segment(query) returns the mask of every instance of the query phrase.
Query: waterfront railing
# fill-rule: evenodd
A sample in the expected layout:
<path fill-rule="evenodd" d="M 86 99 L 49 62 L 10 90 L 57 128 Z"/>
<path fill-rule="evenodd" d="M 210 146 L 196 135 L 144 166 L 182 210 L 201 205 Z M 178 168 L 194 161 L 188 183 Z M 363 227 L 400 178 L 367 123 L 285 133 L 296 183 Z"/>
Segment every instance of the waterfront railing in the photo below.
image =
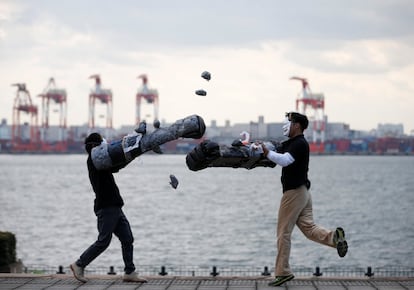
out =
<path fill-rule="evenodd" d="M 242 277 L 255 276 L 273 276 L 274 269 L 266 266 L 262 267 L 246 266 L 223 267 L 215 266 L 185 266 L 167 265 L 159 266 L 139 265 L 137 270 L 141 276 L 208 276 L 212 277 L 221 276 L 238 276 Z M 414 267 L 400 266 L 370 267 L 323 267 L 318 266 L 314 267 L 291 267 L 296 276 L 336 277 L 414 277 Z M 42 265 L 24 265 L 24 273 L 43 274 L 71 274 L 69 267 L 60 265 L 55 267 Z M 123 267 L 119 266 L 99 267 L 88 266 L 85 270 L 86 275 L 118 275 L 123 274 Z"/>

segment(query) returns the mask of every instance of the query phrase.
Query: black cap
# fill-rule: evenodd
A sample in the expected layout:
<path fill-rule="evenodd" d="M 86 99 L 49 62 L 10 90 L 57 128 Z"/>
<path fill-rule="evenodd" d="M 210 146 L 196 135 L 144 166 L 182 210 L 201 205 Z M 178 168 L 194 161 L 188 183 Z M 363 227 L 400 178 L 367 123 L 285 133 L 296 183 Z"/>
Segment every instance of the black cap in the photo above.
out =
<path fill-rule="evenodd" d="M 98 133 L 95 132 L 90 134 L 85 138 L 85 144 L 92 143 L 98 143 L 100 144 L 103 140 L 102 136 Z"/>
<path fill-rule="evenodd" d="M 95 132 L 90 134 L 85 138 L 84 145 L 85 143 L 85 150 L 89 153 L 91 152 L 92 148 L 98 145 L 103 141 L 103 137 L 98 133 Z"/>
<path fill-rule="evenodd" d="M 303 130 L 307 129 L 309 122 L 307 116 L 296 112 L 288 112 L 290 113 L 286 113 L 286 117 L 292 122 L 299 123 L 301 126 L 302 130 Z"/>

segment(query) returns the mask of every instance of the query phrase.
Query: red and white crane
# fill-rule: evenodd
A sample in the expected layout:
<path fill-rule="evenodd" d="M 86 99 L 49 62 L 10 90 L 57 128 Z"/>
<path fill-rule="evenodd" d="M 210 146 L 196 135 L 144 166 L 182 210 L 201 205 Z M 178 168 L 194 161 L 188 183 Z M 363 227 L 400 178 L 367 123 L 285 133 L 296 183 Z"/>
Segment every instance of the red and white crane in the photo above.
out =
<path fill-rule="evenodd" d="M 325 105 L 324 95 L 321 93 L 316 94 L 312 93 L 309 86 L 309 82 L 304 78 L 295 76 L 290 78 L 292 80 L 299 80 L 302 84 L 302 96 L 296 100 L 296 110 L 301 113 L 309 117 L 310 124 L 309 128 L 312 133 L 312 142 L 310 142 L 310 148 L 312 152 L 316 152 L 321 153 L 324 151 L 325 133 L 326 127 L 326 119 L 324 111 Z"/>
<path fill-rule="evenodd" d="M 143 81 L 142 85 L 138 90 L 137 94 L 136 95 L 136 124 L 138 124 L 142 121 L 141 114 L 141 107 L 142 99 L 143 99 L 149 104 L 153 104 L 154 108 L 154 120 L 152 121 L 158 121 L 159 119 L 159 98 L 158 91 L 155 89 L 150 89 L 148 86 L 148 78 L 146 74 L 143 74 L 137 77 Z"/>
<path fill-rule="evenodd" d="M 26 87 L 25 83 L 18 83 L 11 85 L 17 87 L 17 91 L 15 96 L 13 108 L 12 134 L 12 150 L 16 152 L 25 151 L 34 151 L 38 146 L 39 142 L 39 134 L 37 121 L 38 113 L 38 108 L 33 103 L 29 92 Z"/>
<path fill-rule="evenodd" d="M 50 78 L 49 81 L 42 94 L 38 96 L 42 98 L 42 114 L 41 133 L 42 151 L 55 151 L 62 152 L 66 151 L 67 147 L 67 94 L 65 89 L 57 89 L 54 78 Z M 51 109 L 51 105 L 58 105 L 60 109 L 54 109 L 53 113 L 59 113 L 58 128 L 58 135 L 53 142 L 50 139 L 49 132 L 49 126 Z M 51 146 L 52 142 L 55 146 Z"/>
<path fill-rule="evenodd" d="M 106 106 L 106 129 L 112 129 L 113 105 L 112 100 L 112 91 L 108 89 L 101 89 L 101 80 L 100 75 L 96 74 L 89 77 L 91 79 L 95 79 L 95 88 L 90 92 L 89 99 L 89 128 L 91 129 L 95 128 L 95 107 L 97 104 L 97 99 L 101 105 L 102 104 Z"/>

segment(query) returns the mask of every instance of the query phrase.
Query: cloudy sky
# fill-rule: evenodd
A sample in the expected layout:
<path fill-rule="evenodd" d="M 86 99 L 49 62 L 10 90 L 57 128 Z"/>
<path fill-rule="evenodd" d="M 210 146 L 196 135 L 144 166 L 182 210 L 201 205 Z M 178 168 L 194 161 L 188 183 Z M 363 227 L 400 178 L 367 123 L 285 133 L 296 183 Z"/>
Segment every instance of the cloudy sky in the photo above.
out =
<path fill-rule="evenodd" d="M 369 130 L 377 127 L 378 123 L 403 124 L 406 134 L 414 130 L 414 3 L 410 0 L 317 0 L 313 1 L 301 0 L 286 1 L 278 0 L 203 0 L 152 1 L 130 0 L 77 0 L 65 1 L 43 0 L 0 0 L 0 117 L 11 121 L 16 88 L 12 83 L 25 83 L 35 104 L 41 107 L 39 95 L 45 88 L 50 77 L 54 77 L 58 87 L 67 89 L 68 95 L 68 124 L 73 125 L 88 123 L 88 95 L 95 82 L 87 77 L 93 74 L 100 74 L 104 88 L 112 89 L 114 97 L 114 127 L 135 122 L 135 95 L 142 82 L 136 77 L 144 73 L 148 75 L 150 87 L 158 89 L 160 96 L 160 118 L 170 122 L 193 113 L 201 115 L 209 125 L 213 119 L 221 126 L 227 119 L 234 123 L 257 121 L 259 115 L 263 115 L 266 122 L 281 122 L 284 112 L 295 109 L 295 100 L 300 96 L 301 84 L 289 78 L 295 76 L 307 78 L 313 93 L 324 93 L 326 102 L 325 111 L 329 121 L 347 123 L 355 130 Z M 199 76 L 205 69 L 211 72 L 212 78 L 209 83 Z M 197 96 L 194 92 L 198 89 L 207 90 L 207 96 Z M 145 105 L 142 112 L 150 115 L 153 107 Z"/>

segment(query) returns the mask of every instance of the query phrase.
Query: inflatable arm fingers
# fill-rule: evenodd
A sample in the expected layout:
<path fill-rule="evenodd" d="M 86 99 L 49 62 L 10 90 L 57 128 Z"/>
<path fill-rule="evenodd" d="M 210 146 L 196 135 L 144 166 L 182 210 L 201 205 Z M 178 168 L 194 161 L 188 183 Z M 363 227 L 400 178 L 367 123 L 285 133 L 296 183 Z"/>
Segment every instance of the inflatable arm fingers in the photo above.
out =
<path fill-rule="evenodd" d="M 264 157 L 260 146 L 253 144 L 245 145 L 239 144 L 230 146 L 222 145 L 218 145 L 217 143 L 210 141 L 204 141 L 198 145 L 186 155 L 186 163 L 188 168 L 193 171 L 198 171 L 210 167 L 226 167 L 252 169 L 256 167 L 275 167 L 276 164 Z M 270 150 L 276 150 L 275 144 L 271 142 L 264 142 L 266 147 Z"/>
<path fill-rule="evenodd" d="M 199 139 L 204 135 L 206 127 L 203 119 L 197 115 L 192 115 L 185 118 L 178 120 L 173 124 L 166 128 L 159 128 L 150 133 L 140 133 L 134 132 L 125 136 L 121 139 L 108 143 L 104 142 L 92 149 L 91 154 L 92 161 L 95 167 L 99 170 L 105 170 L 124 167 L 138 156 L 150 151 L 167 142 L 181 138 L 186 138 Z"/>

